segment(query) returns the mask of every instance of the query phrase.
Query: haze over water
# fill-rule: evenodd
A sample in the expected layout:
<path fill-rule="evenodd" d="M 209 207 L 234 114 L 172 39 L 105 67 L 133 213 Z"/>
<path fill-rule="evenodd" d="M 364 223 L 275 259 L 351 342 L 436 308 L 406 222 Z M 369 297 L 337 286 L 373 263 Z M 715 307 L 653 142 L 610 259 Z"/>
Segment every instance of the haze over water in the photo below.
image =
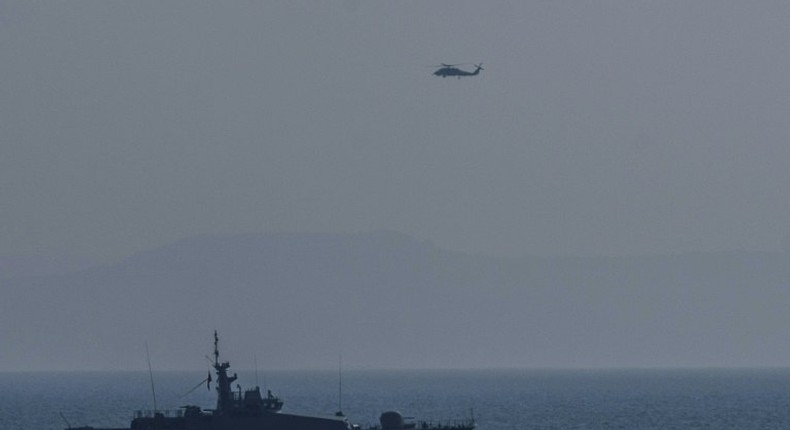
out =
<path fill-rule="evenodd" d="M 790 373 L 786 370 L 710 370 L 635 370 L 579 371 L 524 370 L 482 371 L 369 371 L 347 372 L 343 375 L 343 410 L 351 422 L 363 425 L 377 424 L 379 413 L 395 408 L 419 420 L 443 421 L 450 418 L 470 417 L 472 408 L 480 429 L 491 430 L 520 429 L 691 429 L 784 429 L 790 421 Z M 152 409 L 148 374 L 139 373 L 62 373 L 0 374 L 0 381 L 6 389 L 0 392 L 0 427 L 11 430 L 24 429 L 57 430 L 67 427 L 57 413 L 62 412 L 72 425 L 128 426 L 133 409 Z M 303 372 L 265 372 L 264 386 L 283 396 L 287 411 L 331 416 L 337 409 L 337 374 L 330 372 Z M 202 388 L 187 396 L 183 395 L 206 375 L 199 372 L 164 373 L 156 372 L 157 396 L 160 408 L 171 408 L 187 403 L 213 408 L 213 393 Z M 241 372 L 242 383 L 254 381 L 252 372 Z"/>

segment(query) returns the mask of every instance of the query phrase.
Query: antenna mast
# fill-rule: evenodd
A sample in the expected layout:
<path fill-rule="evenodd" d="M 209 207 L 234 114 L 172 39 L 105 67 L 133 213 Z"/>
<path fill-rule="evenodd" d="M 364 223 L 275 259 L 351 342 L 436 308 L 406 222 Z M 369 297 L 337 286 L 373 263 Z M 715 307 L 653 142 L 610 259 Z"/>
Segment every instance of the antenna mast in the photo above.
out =
<path fill-rule="evenodd" d="M 254 357 L 255 374 L 256 386 L 257 387 L 259 388 L 258 366 L 257 365 L 257 354 L 255 354 Z"/>
<path fill-rule="evenodd" d="M 63 414 L 64 413 L 60 412 L 59 413 L 60 416 L 67 425 L 67 430 L 68 430 L 72 429 L 72 427 L 68 420 L 66 418 Z"/>
<path fill-rule="evenodd" d="M 338 411 L 335 416 L 341 417 L 344 416 L 342 409 L 342 354 L 343 353 L 339 354 L 338 373 Z"/>
<path fill-rule="evenodd" d="M 149 350 L 147 340 L 145 344 L 147 360 L 150 380 L 154 407 L 154 412 L 158 411 L 157 410 L 157 405 L 155 392 L 154 381 L 151 363 Z"/>
<path fill-rule="evenodd" d="M 214 365 L 216 366 L 219 364 L 218 359 L 219 355 L 218 346 L 218 335 L 216 329 L 214 332 L 214 358 L 215 356 Z"/>

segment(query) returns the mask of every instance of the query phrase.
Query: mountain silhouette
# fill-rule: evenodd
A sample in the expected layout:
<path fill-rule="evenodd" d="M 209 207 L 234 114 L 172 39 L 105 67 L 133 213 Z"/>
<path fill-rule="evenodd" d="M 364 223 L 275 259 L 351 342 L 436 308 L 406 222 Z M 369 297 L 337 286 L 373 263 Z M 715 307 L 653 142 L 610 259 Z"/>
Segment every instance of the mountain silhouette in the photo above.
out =
<path fill-rule="evenodd" d="M 145 366 L 142 344 L 148 342 L 160 369 L 192 369 L 204 367 L 212 330 L 219 329 L 239 362 L 233 367 L 251 367 L 254 354 L 264 368 L 333 368 L 340 353 L 348 366 L 431 368 L 440 367 L 736 366 L 789 364 L 790 346 L 783 341 L 790 318 L 786 310 L 790 301 L 790 255 L 783 253 L 726 253 L 610 258 L 496 258 L 452 252 L 402 234 L 383 231 L 357 234 L 258 234 L 193 237 L 137 254 L 118 263 L 65 274 L 2 279 L 1 295 L 2 370 L 141 369 Z"/>

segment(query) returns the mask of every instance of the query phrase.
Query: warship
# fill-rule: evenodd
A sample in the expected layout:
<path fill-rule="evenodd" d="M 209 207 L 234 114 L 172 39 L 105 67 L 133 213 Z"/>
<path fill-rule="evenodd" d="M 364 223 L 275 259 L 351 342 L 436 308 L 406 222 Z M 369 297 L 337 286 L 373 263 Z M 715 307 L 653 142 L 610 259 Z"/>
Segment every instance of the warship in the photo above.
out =
<path fill-rule="evenodd" d="M 104 428 L 87 426 L 77 427 L 68 426 L 66 430 L 406 430 L 410 429 L 431 430 L 473 430 L 476 425 L 474 419 L 450 421 L 437 424 L 426 422 L 412 422 L 413 418 L 406 418 L 396 411 L 388 411 L 381 414 L 379 425 L 362 428 L 358 425 L 351 424 L 340 410 L 333 416 L 309 416 L 282 412 L 284 401 L 267 389 L 266 397 L 262 396 L 259 386 L 244 391 L 237 385 L 239 391 L 233 391 L 231 384 L 237 380 L 237 374 L 229 375 L 230 362 L 219 361 L 218 334 L 214 331 L 214 360 L 212 364 L 216 374 L 216 384 L 217 398 L 215 409 L 205 409 L 192 405 L 183 406 L 175 411 L 136 411 L 129 427 L 117 428 Z M 210 372 L 205 381 L 209 387 L 212 381 Z"/>

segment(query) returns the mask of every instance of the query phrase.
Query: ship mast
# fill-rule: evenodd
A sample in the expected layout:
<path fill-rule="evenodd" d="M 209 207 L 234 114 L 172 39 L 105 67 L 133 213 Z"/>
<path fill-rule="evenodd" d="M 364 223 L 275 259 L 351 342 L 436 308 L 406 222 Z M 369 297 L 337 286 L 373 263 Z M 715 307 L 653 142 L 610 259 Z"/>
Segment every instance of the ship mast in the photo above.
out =
<path fill-rule="evenodd" d="M 231 385 L 237 378 L 236 373 L 232 376 L 227 376 L 227 370 L 230 366 L 229 362 L 219 362 L 218 339 L 217 331 L 215 329 L 214 336 L 214 355 L 215 359 L 213 365 L 217 375 L 217 390 L 218 394 L 216 412 L 220 414 L 231 411 L 233 407 L 233 395 Z"/>
<path fill-rule="evenodd" d="M 214 358 L 215 356 L 214 364 L 215 369 L 219 364 L 218 359 L 219 355 L 218 346 L 218 337 L 217 330 L 215 330 L 214 333 Z"/>

